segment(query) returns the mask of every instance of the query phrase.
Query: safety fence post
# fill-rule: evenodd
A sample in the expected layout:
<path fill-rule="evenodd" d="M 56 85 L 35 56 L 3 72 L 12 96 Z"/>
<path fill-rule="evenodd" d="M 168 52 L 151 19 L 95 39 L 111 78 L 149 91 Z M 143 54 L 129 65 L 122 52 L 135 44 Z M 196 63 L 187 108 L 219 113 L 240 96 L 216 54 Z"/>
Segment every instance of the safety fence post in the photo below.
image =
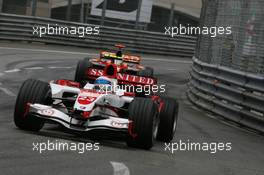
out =
<path fill-rule="evenodd" d="M 107 2 L 107 0 L 104 0 L 103 5 L 102 13 L 101 20 L 101 26 L 105 25 L 104 24 L 106 12 Z"/>
<path fill-rule="evenodd" d="M 31 1 L 32 3 L 32 7 L 31 16 L 36 16 L 37 4 L 37 0 L 33 0 Z"/>
<path fill-rule="evenodd" d="M 140 17 L 141 8 L 142 4 L 142 0 L 139 0 L 138 5 L 136 17 L 135 28 L 136 29 L 138 29 Z"/>
<path fill-rule="evenodd" d="M 68 0 L 67 10 L 66 15 L 66 20 L 69 21 L 71 20 L 71 10 L 72 4 L 72 0 Z"/>
<path fill-rule="evenodd" d="M 174 21 L 174 15 L 175 3 L 172 3 L 171 6 L 170 15 L 169 22 L 169 26 L 172 26 Z"/>

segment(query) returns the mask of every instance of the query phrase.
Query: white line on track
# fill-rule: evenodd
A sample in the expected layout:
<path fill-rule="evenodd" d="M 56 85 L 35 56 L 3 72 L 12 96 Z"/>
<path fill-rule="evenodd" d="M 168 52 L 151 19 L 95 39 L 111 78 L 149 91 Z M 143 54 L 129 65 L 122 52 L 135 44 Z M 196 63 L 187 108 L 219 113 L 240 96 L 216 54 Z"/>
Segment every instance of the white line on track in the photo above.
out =
<path fill-rule="evenodd" d="M 128 168 L 124 163 L 118 162 L 111 162 L 113 161 L 110 162 L 113 167 L 114 171 L 113 175 L 130 175 L 130 172 Z"/>
<path fill-rule="evenodd" d="M 21 48 L 5 47 L 0 47 L 0 49 L 17 50 L 25 51 L 40 52 L 55 53 L 72 54 L 77 55 L 98 56 L 99 54 L 99 53 L 77 52 L 62 51 L 58 50 L 54 50 L 38 49 L 33 49 Z M 166 62 L 170 62 L 186 64 L 192 64 L 192 61 L 182 60 L 171 59 L 167 59 L 151 58 L 146 57 L 144 58 L 143 59 L 143 60 L 156 61 Z"/>
<path fill-rule="evenodd" d="M 6 73 L 10 73 L 22 71 L 19 69 L 13 69 L 4 71 Z"/>
<path fill-rule="evenodd" d="M 42 67 L 28 67 L 23 69 L 30 70 L 40 70 L 45 68 Z"/>
<path fill-rule="evenodd" d="M 51 66 L 47 68 L 52 69 L 70 69 L 74 67 L 67 66 L 69 67 L 64 66 L 66 67 L 61 67 Z"/>

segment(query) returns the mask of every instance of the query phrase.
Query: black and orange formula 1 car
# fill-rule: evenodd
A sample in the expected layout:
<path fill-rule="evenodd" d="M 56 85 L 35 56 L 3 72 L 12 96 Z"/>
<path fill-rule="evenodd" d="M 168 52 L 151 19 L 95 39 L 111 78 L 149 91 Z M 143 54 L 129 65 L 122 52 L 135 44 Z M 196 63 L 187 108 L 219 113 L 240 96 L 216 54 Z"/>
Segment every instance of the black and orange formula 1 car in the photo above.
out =
<path fill-rule="evenodd" d="M 79 82 L 90 81 L 95 79 L 104 73 L 103 72 L 103 71 L 106 66 L 110 64 L 115 64 L 117 68 L 117 70 L 119 77 L 120 82 L 125 81 L 133 82 L 132 79 L 135 82 L 142 82 L 142 84 L 155 84 L 156 79 L 155 78 L 153 74 L 154 70 L 150 67 L 146 67 L 142 65 L 141 64 L 141 57 L 139 56 L 129 55 L 123 54 L 122 49 L 126 46 L 124 46 L 120 44 L 116 44 L 118 45 L 114 45 L 118 48 L 118 50 L 114 52 L 102 51 L 99 58 L 93 58 L 87 57 L 79 61 L 77 65 L 75 76 L 75 81 Z"/>

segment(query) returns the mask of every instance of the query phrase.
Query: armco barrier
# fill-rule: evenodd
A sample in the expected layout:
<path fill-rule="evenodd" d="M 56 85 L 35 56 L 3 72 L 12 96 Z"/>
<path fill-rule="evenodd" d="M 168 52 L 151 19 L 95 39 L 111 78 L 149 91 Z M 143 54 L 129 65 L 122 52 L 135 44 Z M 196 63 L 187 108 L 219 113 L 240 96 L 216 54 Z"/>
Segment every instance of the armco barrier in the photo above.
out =
<path fill-rule="evenodd" d="M 135 30 L 118 28 L 108 27 L 100 27 L 100 35 L 90 35 L 80 38 L 76 35 L 46 35 L 40 38 L 40 37 L 33 35 L 33 26 L 44 26 L 48 24 L 55 26 L 56 24 L 59 26 L 95 26 L 93 25 L 57 20 L 48 18 L 44 18 L 28 16 L 15 15 L 0 13 L 0 39 L 7 40 L 25 41 L 32 42 L 39 42 L 49 44 L 55 44 L 75 46 L 85 47 L 99 49 L 108 49 L 113 48 L 113 45 L 117 43 L 121 43 L 127 46 L 127 50 L 134 52 L 155 54 L 188 57 L 193 57 L 196 40 L 196 37 L 190 36 L 179 36 L 172 38 L 162 33 Z"/>
<path fill-rule="evenodd" d="M 189 83 L 189 88 L 187 92 L 188 97 L 190 101 L 199 106 L 207 110 L 215 113 L 235 122 L 257 130 L 264 133 L 264 77 L 253 74 L 247 73 L 241 71 L 233 70 L 230 68 L 215 65 L 204 63 L 195 58 L 193 58 L 194 63 L 193 64 L 191 74 L 191 79 Z"/>

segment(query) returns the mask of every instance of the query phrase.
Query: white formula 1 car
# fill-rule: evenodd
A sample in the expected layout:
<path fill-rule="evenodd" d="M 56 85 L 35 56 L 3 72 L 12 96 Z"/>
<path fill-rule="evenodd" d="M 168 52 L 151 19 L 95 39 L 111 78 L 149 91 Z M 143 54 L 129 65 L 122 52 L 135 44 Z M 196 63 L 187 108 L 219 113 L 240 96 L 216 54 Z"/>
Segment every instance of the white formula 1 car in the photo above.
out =
<path fill-rule="evenodd" d="M 21 87 L 16 100 L 14 116 L 14 121 L 17 127 L 24 130 L 39 131 L 43 126 L 45 122 L 50 121 L 55 122 L 73 131 L 89 133 L 90 131 L 97 132 L 111 133 L 124 135 L 128 146 L 146 149 L 150 149 L 153 145 L 155 139 L 165 142 L 172 141 L 177 125 L 178 103 L 170 98 L 163 98 L 153 95 L 145 97 L 136 97 L 135 94 L 121 89 L 117 89 L 109 91 L 102 90 L 95 84 L 91 84 L 87 83 L 83 88 L 80 83 L 68 80 L 58 80 L 48 83 L 37 80 L 29 79 L 24 82 Z M 115 83 L 115 79 L 110 79 Z"/>

